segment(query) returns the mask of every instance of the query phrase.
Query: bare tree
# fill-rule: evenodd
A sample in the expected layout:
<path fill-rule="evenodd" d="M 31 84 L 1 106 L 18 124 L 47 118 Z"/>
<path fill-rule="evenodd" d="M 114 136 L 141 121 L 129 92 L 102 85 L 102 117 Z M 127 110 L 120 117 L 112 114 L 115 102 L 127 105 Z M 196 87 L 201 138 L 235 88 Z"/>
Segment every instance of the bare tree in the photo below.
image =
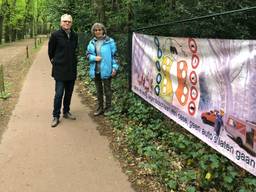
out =
<path fill-rule="evenodd" d="M 211 40 L 212 39 L 208 40 L 210 46 L 214 54 L 217 59 L 217 61 L 215 64 L 215 68 L 211 68 L 212 70 L 212 74 L 214 75 L 216 83 L 218 87 L 220 98 L 221 103 L 220 104 L 219 108 L 220 108 L 224 109 L 227 114 L 232 113 L 233 109 L 233 102 L 232 82 L 238 77 L 242 70 L 245 64 L 244 62 L 240 67 L 232 67 L 232 59 L 238 55 L 240 53 L 241 49 L 241 45 L 235 40 L 223 40 L 219 39 Z"/>

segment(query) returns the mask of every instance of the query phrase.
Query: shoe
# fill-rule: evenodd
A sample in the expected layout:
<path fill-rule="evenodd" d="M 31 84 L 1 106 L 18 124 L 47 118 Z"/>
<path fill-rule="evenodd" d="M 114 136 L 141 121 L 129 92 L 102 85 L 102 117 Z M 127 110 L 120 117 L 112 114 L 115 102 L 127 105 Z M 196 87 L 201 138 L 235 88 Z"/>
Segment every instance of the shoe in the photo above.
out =
<path fill-rule="evenodd" d="M 104 111 L 104 116 L 112 115 L 111 114 L 112 112 L 112 108 L 111 107 L 107 107 Z"/>
<path fill-rule="evenodd" d="M 59 123 L 59 118 L 55 117 L 54 117 L 51 124 L 51 127 L 56 127 Z"/>
<path fill-rule="evenodd" d="M 72 120 L 76 120 L 76 117 L 74 116 L 69 112 L 63 114 L 63 118 Z"/>
<path fill-rule="evenodd" d="M 96 111 L 95 113 L 94 111 L 94 116 L 98 116 L 104 113 L 104 111 L 100 106 Z"/>

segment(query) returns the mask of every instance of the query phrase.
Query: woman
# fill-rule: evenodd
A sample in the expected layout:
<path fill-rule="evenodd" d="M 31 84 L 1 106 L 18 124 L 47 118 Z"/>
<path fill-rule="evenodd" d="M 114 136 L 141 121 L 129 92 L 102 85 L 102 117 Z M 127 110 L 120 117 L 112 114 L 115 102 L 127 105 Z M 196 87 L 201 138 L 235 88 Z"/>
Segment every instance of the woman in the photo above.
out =
<path fill-rule="evenodd" d="M 98 107 L 94 114 L 96 116 L 110 112 L 111 108 L 112 93 L 111 86 L 111 78 L 115 76 L 119 66 L 118 65 L 115 59 L 116 50 L 116 46 L 115 42 L 112 38 L 108 37 L 106 33 L 106 29 L 104 25 L 100 23 L 94 23 L 91 29 L 91 32 L 94 37 L 89 43 L 87 47 L 87 57 L 89 61 L 90 67 L 89 73 L 91 78 L 94 79 L 96 87 Z M 104 96 L 105 98 L 105 108 L 104 105 Z"/>

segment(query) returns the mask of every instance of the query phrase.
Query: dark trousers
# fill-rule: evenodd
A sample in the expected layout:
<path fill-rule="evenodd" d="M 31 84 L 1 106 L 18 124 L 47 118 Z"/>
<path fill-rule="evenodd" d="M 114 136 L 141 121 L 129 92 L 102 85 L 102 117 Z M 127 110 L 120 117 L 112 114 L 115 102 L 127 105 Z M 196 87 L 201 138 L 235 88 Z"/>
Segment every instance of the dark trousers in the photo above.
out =
<path fill-rule="evenodd" d="M 220 134 L 221 126 L 222 126 L 221 122 L 217 121 L 215 123 L 215 131 L 217 136 L 221 135 Z"/>
<path fill-rule="evenodd" d="M 95 77 L 95 82 L 97 95 L 98 107 L 103 109 L 104 107 L 104 94 L 105 96 L 105 108 L 110 108 L 111 106 L 112 95 L 111 84 L 111 77 L 107 79 L 101 79 L 100 74 L 96 74 Z"/>
<path fill-rule="evenodd" d="M 63 96 L 64 96 L 63 105 L 63 114 L 68 112 L 70 111 L 70 107 L 71 99 L 74 87 L 75 80 L 67 81 L 63 81 L 55 80 L 55 91 L 54 104 L 53 117 L 57 117 L 58 118 L 60 117 L 60 113 Z"/>

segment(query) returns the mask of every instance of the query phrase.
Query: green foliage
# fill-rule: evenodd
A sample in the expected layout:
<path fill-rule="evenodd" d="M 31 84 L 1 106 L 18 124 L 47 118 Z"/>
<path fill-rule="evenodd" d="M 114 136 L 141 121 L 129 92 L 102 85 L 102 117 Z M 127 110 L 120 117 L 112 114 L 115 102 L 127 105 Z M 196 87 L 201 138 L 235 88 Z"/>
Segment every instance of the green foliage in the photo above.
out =
<path fill-rule="evenodd" d="M 5 100 L 9 98 L 10 96 L 11 98 L 10 88 L 11 84 L 9 82 L 5 82 L 4 85 L 4 90 L 6 91 L 0 91 L 0 99 L 4 99 Z"/>
<path fill-rule="evenodd" d="M 171 120 L 167 119 L 164 115 L 141 99 L 135 94 L 128 90 L 128 76 L 129 71 L 128 56 L 128 36 L 127 31 L 132 28 L 135 29 L 139 27 L 148 26 L 148 22 L 153 25 L 173 21 L 190 18 L 252 6 L 256 6 L 253 0 L 240 1 L 226 1 L 213 3 L 209 0 L 203 1 L 198 0 L 188 1 L 169 1 L 121 0 L 111 2 L 118 2 L 113 9 L 109 0 L 105 5 L 105 13 L 107 17 L 105 23 L 108 29 L 108 34 L 114 38 L 117 42 L 118 50 L 118 60 L 121 66 L 117 77 L 113 79 L 113 113 L 108 116 L 116 132 L 121 133 L 122 143 L 126 145 L 133 155 L 140 160 L 138 164 L 140 169 L 144 170 L 146 175 L 153 176 L 157 178 L 167 189 L 177 191 L 187 191 L 191 192 L 196 191 L 255 191 L 256 181 L 254 177 L 234 164 L 225 157 L 221 155 L 186 131 L 181 127 Z M 229 15 L 211 18 L 169 26 L 164 26 L 152 29 L 142 30 L 142 32 L 149 34 L 180 36 L 188 36 L 210 38 L 255 38 L 255 11 L 244 13 L 237 13 L 233 15 Z M 95 89 L 94 84 L 88 77 L 88 63 L 83 58 L 79 63 L 79 78 L 83 80 L 85 86 L 91 93 L 95 94 Z M 85 18 L 79 16 L 80 12 L 75 14 L 75 21 L 81 25 L 92 24 L 97 18 L 97 14 L 93 6 L 86 9 L 90 15 Z M 85 1 L 81 5 L 82 8 L 89 1 Z M 76 28 L 83 29 L 80 25 Z"/>
<path fill-rule="evenodd" d="M 20 34 L 31 32 L 36 34 L 40 25 L 50 22 L 53 30 L 59 27 L 60 16 L 65 13 L 72 14 L 74 22 L 73 27 L 79 34 L 79 46 L 80 54 L 78 68 L 78 77 L 92 94 L 95 95 L 95 86 L 88 76 L 88 64 L 84 57 L 85 53 L 85 48 L 90 37 L 90 28 L 93 23 L 100 21 L 100 14 L 106 15 L 102 22 L 108 27 L 108 34 L 117 41 L 118 51 L 118 60 L 121 66 L 117 78 L 113 78 L 113 100 L 114 108 L 113 113 L 108 116 L 116 131 L 122 132 L 126 144 L 135 156 L 142 158 L 139 165 L 147 174 L 157 177 L 161 183 L 169 189 L 177 191 L 209 191 L 213 189 L 219 191 L 255 191 L 256 183 L 255 178 L 244 171 L 188 133 L 182 128 L 134 94 L 128 90 L 129 65 L 128 54 L 128 36 L 127 32 L 131 29 L 148 26 L 148 24 L 154 25 L 221 12 L 248 7 L 255 6 L 255 0 L 213 2 L 209 0 L 178 0 L 174 1 L 158 0 L 147 1 L 143 0 L 93 1 L 85 0 L 63 0 L 59 1 L 51 0 L 9 0 L 1 2 L 1 10 L 0 15 L 4 17 L 5 34 L 15 37 Z M 158 27 L 140 31 L 149 34 L 211 38 L 255 38 L 256 34 L 255 15 L 254 11 L 221 16 L 189 22 Z M 4 93 L 0 97 L 7 98 L 10 94 Z M 100 9 L 105 13 L 99 13 Z"/>
<path fill-rule="evenodd" d="M 121 71 L 116 79 L 113 80 L 113 87 L 115 91 L 113 100 L 114 112 L 108 117 L 116 130 L 122 131 L 125 138 L 125 142 L 134 155 L 142 159 L 138 166 L 149 175 L 153 175 L 159 179 L 167 188 L 179 191 L 194 191 L 214 189 L 218 191 L 234 191 L 239 188 L 240 191 L 247 191 L 254 188 L 256 183 L 254 178 L 234 165 L 228 160 L 197 139 L 186 132 L 178 125 L 171 121 L 165 118 L 165 116 L 142 100 L 133 93 L 123 89 L 127 83 L 125 72 Z M 79 77 L 83 77 L 86 87 L 93 93 L 95 93 L 94 83 L 88 80 L 88 63 L 84 59 L 80 59 L 79 64 Z"/>
<path fill-rule="evenodd" d="M 4 99 L 4 100 L 9 98 L 11 95 L 10 93 L 6 92 L 0 92 L 0 99 Z"/>

